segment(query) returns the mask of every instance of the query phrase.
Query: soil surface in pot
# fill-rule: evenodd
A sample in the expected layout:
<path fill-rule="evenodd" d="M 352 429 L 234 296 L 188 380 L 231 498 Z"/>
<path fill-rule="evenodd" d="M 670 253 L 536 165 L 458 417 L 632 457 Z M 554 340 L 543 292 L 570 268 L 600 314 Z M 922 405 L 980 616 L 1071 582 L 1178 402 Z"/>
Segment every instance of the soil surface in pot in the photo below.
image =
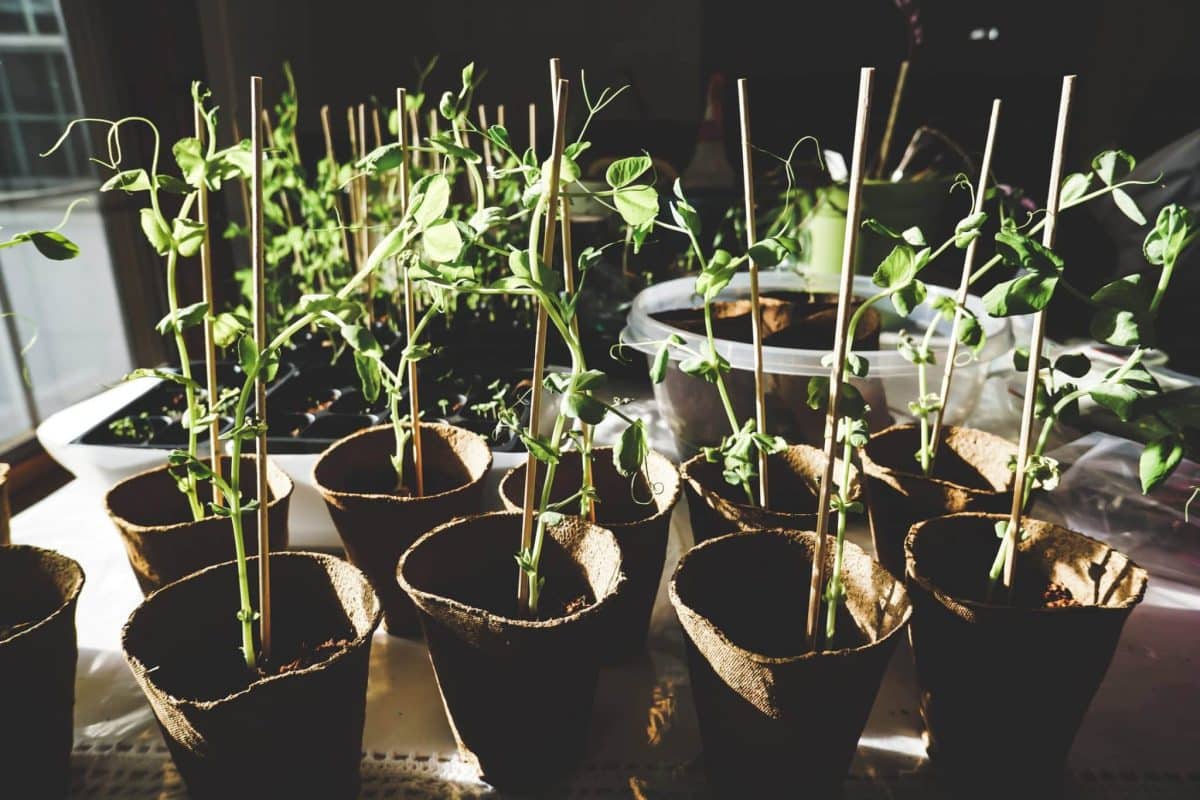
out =
<path fill-rule="evenodd" d="M 405 468 L 405 485 L 397 488 L 397 476 L 391 465 L 379 466 L 364 465 L 359 468 L 349 470 L 342 485 L 348 487 L 352 487 L 355 493 L 367 494 L 394 495 L 402 497 L 411 497 L 414 491 L 408 485 L 416 480 L 409 447 Z M 447 492 L 465 485 L 471 480 L 465 471 L 454 471 L 438 469 L 431 464 L 426 464 L 423 471 L 424 495 L 432 495 Z"/>
<path fill-rule="evenodd" d="M 768 462 L 768 473 L 770 477 L 770 511 L 795 514 L 815 514 L 817 510 L 817 498 L 813 487 L 798 474 L 782 463 L 775 466 L 778 456 L 771 455 Z M 689 475 L 703 486 L 729 502 L 738 505 L 748 505 L 746 494 L 741 486 L 728 483 L 723 476 L 723 469 L 721 463 L 698 460 L 688 467 Z M 755 496 L 755 503 L 759 502 L 757 480 L 751 482 L 751 489 Z"/>
<path fill-rule="evenodd" d="M 830 349 L 833 345 L 837 300 L 836 295 L 801 292 L 776 291 L 759 295 L 763 318 L 764 345 L 804 349 Z M 753 341 L 750 321 L 751 305 L 748 299 L 713 302 L 713 331 L 716 338 L 749 344 Z M 650 315 L 657 321 L 697 334 L 705 333 L 704 311 L 702 307 L 662 311 Z M 877 349 L 877 337 L 881 323 L 877 312 L 869 311 L 856 334 L 856 344 L 875 339 L 875 344 L 868 343 L 865 349 Z M 852 310 L 862 304 L 855 301 Z"/>
<path fill-rule="evenodd" d="M 996 486 L 977 466 L 968 461 L 952 447 L 939 447 L 930 478 L 981 491 L 996 491 Z M 882 467 L 898 472 L 921 476 L 923 474 L 914 450 L 899 446 L 882 446 L 908 443 L 898 439 L 888 439 L 886 443 L 881 440 L 879 445 L 872 449 L 871 458 Z"/>

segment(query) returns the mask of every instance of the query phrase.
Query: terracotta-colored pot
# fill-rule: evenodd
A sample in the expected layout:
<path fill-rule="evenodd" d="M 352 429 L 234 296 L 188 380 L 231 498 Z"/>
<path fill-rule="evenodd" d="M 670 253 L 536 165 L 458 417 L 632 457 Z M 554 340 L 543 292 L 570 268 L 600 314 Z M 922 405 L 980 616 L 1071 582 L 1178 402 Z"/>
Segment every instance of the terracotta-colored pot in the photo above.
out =
<path fill-rule="evenodd" d="M 150 595 L 131 615 L 122 632 L 122 645 L 127 661 L 154 712 L 177 768 L 193 798 L 351 798 L 358 797 L 371 637 L 381 618 L 380 604 L 360 571 L 340 558 L 314 553 L 275 553 L 271 555 L 272 627 L 271 665 L 291 664 L 285 672 L 274 666 L 266 676 L 248 674 L 240 651 L 241 633 L 236 614 L 239 604 L 235 562 L 220 564 L 191 575 Z M 253 606 L 258 608 L 257 580 L 250 581 Z M 257 558 L 248 564 L 251 576 L 257 573 Z"/>
<path fill-rule="evenodd" d="M 737 531 L 777 528 L 807 530 L 815 527 L 818 488 L 826 462 L 823 450 L 805 445 L 793 445 L 768 457 L 771 506 L 769 510 L 747 503 L 743 488 L 725 482 L 721 463 L 707 461 L 702 454 L 685 462 L 681 467 L 694 539 L 698 543 Z M 852 500 L 859 497 L 858 473 L 852 466 Z"/>
<path fill-rule="evenodd" d="M 115 485 L 105 496 L 105 509 L 124 540 L 129 561 L 144 595 L 206 567 L 233 559 L 236 555 L 232 523 L 229 518 L 210 516 L 193 522 L 186 498 L 178 489 L 175 477 L 166 465 L 134 475 Z M 288 475 L 268 460 L 269 514 L 269 533 L 272 552 L 287 547 L 289 505 L 294 486 Z M 246 501 L 257 498 L 254 455 L 243 455 L 242 460 L 242 492 Z M 258 553 L 257 513 L 251 512 L 243 515 L 244 544 L 249 555 Z M 211 501 L 211 487 L 206 481 L 199 484 L 200 500 L 206 505 Z M 231 459 L 222 456 L 223 475 L 228 476 Z"/>
<path fill-rule="evenodd" d="M 961 512 L 1004 512 L 1011 506 L 1013 473 L 1008 464 L 1016 455 L 1016 447 L 1003 438 L 978 430 L 954 427 L 943 427 L 932 476 L 925 477 L 916 458 L 920 445 L 919 429 L 914 425 L 897 425 L 875 434 L 861 453 L 870 528 L 877 559 L 894 575 L 903 579 L 905 566 L 904 541 L 912 525 L 935 517 Z"/>
<path fill-rule="evenodd" d="M 383 604 L 386 631 L 394 635 L 416 635 L 418 628 L 416 613 L 409 598 L 400 590 L 395 573 L 401 554 L 425 532 L 457 517 L 475 514 L 482 508 L 484 482 L 493 460 L 486 439 L 470 431 L 450 425 L 426 423 L 421 425 L 425 494 L 419 497 L 395 492 L 396 475 L 390 461 L 396 447 L 391 423 L 357 432 L 331 445 L 319 458 L 313 467 L 313 483 L 324 499 L 350 560 L 364 572 Z M 406 459 L 405 476 L 414 475 L 410 447 Z"/>
<path fill-rule="evenodd" d="M 399 569 L 400 583 L 417 607 L 447 714 L 463 757 L 477 766 L 483 779 L 502 790 L 547 791 L 573 770 L 583 752 L 591 715 L 609 616 L 622 580 L 620 547 L 612 533 L 572 516 L 547 530 L 540 572 L 546 578 L 537 620 L 519 612 L 516 593 L 518 571 L 513 556 L 519 550 L 522 515 L 515 513 L 493 513 L 457 520 L 434 529 L 416 542 L 402 557 Z"/>
<path fill-rule="evenodd" d="M 817 798 L 836 797 L 848 770 L 887 666 L 912 609 L 904 587 L 857 546 L 846 542 L 842 572 L 846 595 L 832 649 L 808 650 L 804 641 L 810 575 L 817 539 L 814 533 L 779 529 L 742 532 L 712 539 L 697 545 L 682 558 L 669 587 L 671 600 L 687 636 L 691 680 L 709 780 L 719 797 L 772 797 L 803 796 Z M 834 547 L 829 547 L 827 571 L 832 569 Z"/>
<path fill-rule="evenodd" d="M 678 470 L 670 460 L 653 450 L 648 453 L 644 472 L 632 481 L 618 472 L 613 463 L 613 448 L 603 447 L 593 449 L 592 467 L 593 483 L 599 498 L 595 504 L 596 524 L 613 532 L 621 548 L 622 566 L 626 579 L 615 601 L 612 615 L 611 644 L 603 649 L 607 657 L 622 659 L 643 651 L 664 565 L 672 510 L 680 497 L 680 479 Z M 577 492 L 582 483 L 579 452 L 566 452 L 558 465 L 550 501 L 557 502 Z M 522 466 L 509 471 L 500 484 L 500 495 L 507 511 L 521 511 L 527 469 Z M 544 479 L 545 466 L 539 463 L 537 477 L 539 487 Z"/>
<path fill-rule="evenodd" d="M 84 583 L 84 573 L 76 562 L 51 550 L 22 545 L 0 546 L 0 739 L 0 795 L 16 798 L 66 798 L 70 784 L 70 756 L 73 740 L 73 713 L 77 656 L 75 614 L 78 597 Z"/>
<path fill-rule="evenodd" d="M 1124 555 L 1101 542 L 1047 522 L 1023 520 L 1025 536 L 1018 549 L 1012 601 L 987 600 L 987 575 L 999 545 L 994 525 L 1008 516 L 966 513 L 942 517 L 915 525 L 906 541 L 907 583 L 914 607 L 911 634 L 923 716 L 935 765 L 963 797 L 1052 797 L 1061 790 L 1066 759 L 1079 726 L 1115 652 L 1124 622 L 1146 593 L 1147 573 Z M 1047 586 L 1055 605 L 1061 604 L 1063 588 L 1073 597 L 1074 605 L 1047 608 Z"/>

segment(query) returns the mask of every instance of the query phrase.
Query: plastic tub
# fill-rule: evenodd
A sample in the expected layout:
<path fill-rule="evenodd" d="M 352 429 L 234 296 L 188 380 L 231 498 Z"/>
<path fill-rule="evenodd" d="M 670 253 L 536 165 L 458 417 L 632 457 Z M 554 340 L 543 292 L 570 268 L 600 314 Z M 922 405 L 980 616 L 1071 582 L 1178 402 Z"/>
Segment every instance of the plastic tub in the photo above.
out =
<path fill-rule="evenodd" d="M 888 300 L 875 306 L 882 316 L 883 328 L 878 351 L 856 351 L 870 362 L 867 380 L 855 381 L 871 406 L 870 421 L 872 430 L 879 430 L 893 422 L 911 419 L 907 404 L 917 397 L 917 369 L 895 350 L 902 329 L 919 338 L 934 313 L 926 302 L 907 319 L 900 318 Z M 768 346 L 763 348 L 768 430 L 795 443 L 822 444 L 824 418 L 807 407 L 807 382 L 812 375 L 828 375 L 829 370 L 820 363 L 827 351 Z M 655 398 L 675 436 L 681 455 L 692 454 L 703 446 L 716 445 L 730 430 L 715 387 L 703 380 L 680 372 L 674 356 L 664 381 L 655 386 Z M 700 306 L 700 298 L 694 294 L 694 276 L 671 280 L 643 290 L 633 302 L 621 340 L 652 360 L 658 344 L 672 334 L 678 334 L 690 348 L 697 349 L 705 338 L 654 319 L 651 314 Z M 1008 319 L 988 318 L 978 297 L 970 296 L 966 306 L 980 317 L 987 339 L 979 355 L 968 363 L 962 348 L 946 412 L 947 425 L 965 422 L 974 408 L 980 390 L 993 366 L 1005 366 L 1014 341 Z M 753 353 L 752 345 L 718 338 L 716 348 L 734 367 L 726 378 L 737 417 L 742 421 L 754 416 Z M 837 275 L 779 270 L 760 273 L 760 292 L 787 291 L 837 293 Z M 937 391 L 951 324 L 943 319 L 932 343 L 938 362 L 929 372 L 930 391 Z M 749 273 L 738 273 L 718 300 L 737 300 L 749 297 Z M 855 277 L 854 291 L 861 298 L 879 291 L 868 277 Z M 953 294 L 953 290 L 929 285 L 930 296 Z"/>

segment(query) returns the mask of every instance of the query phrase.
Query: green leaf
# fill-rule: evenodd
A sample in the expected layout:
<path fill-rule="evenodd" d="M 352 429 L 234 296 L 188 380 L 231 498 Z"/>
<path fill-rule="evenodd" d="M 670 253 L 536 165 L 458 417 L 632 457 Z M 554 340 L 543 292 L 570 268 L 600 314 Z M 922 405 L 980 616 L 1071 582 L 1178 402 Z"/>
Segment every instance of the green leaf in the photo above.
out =
<path fill-rule="evenodd" d="M 644 422 L 639 419 L 630 424 L 622 433 L 614 447 L 613 458 L 614 465 L 619 473 L 626 477 L 630 477 L 640 470 L 649 452 L 649 447 Z"/>
<path fill-rule="evenodd" d="M 875 271 L 872 279 L 874 284 L 884 289 L 895 290 L 911 282 L 917 274 L 917 261 L 916 254 L 912 247 L 906 244 L 900 244 L 895 246 L 889 254 L 879 265 Z"/>
<path fill-rule="evenodd" d="M 367 153 L 365 157 L 355 162 L 355 166 L 372 174 L 378 174 L 399 168 L 403 164 L 405 157 L 404 149 L 399 142 L 382 145 Z"/>
<path fill-rule="evenodd" d="M 1161 209 L 1155 223 L 1155 227 L 1147 236 L 1143 245 L 1144 255 L 1150 264 L 1162 266 L 1174 263 L 1186 245 L 1196 226 L 1194 216 L 1188 208 L 1177 204 L 1169 204 Z"/>
<path fill-rule="evenodd" d="M 606 407 L 591 395 L 580 391 L 570 391 L 562 395 L 560 403 L 560 410 L 563 415 L 569 418 L 577 418 L 587 424 L 596 425 L 603 421 L 607 413 Z"/>
<path fill-rule="evenodd" d="M 1144 449 L 1139 460 L 1139 475 L 1143 493 L 1148 493 L 1163 483 L 1178 466 L 1184 456 L 1184 446 L 1182 441 L 1174 435 L 1168 435 L 1151 441 Z"/>
<path fill-rule="evenodd" d="M 581 173 L 579 166 L 568 154 L 564 153 L 560 161 L 559 170 L 559 178 L 560 186 L 573 183 L 579 180 Z M 541 174 L 547 182 L 551 172 L 551 166 L 550 159 L 546 159 L 541 168 Z"/>
<path fill-rule="evenodd" d="M 213 327 L 214 343 L 221 348 L 226 348 L 233 344 L 250 326 L 249 321 L 244 321 L 232 313 L 226 312 L 215 316 Z"/>
<path fill-rule="evenodd" d="M 875 219 L 868 219 L 863 221 L 862 226 L 885 237 L 902 241 L 913 247 L 925 247 L 927 243 L 924 235 L 920 228 L 913 226 L 899 232 L 887 226 Z"/>
<path fill-rule="evenodd" d="M 787 249 L 773 237 L 769 237 L 750 247 L 748 252 L 751 258 L 758 267 L 769 268 L 776 266 L 788 255 Z"/>
<path fill-rule="evenodd" d="M 678 345 L 683 343 L 683 339 L 677 334 L 672 334 L 668 339 L 663 342 L 656 354 L 650 370 L 650 376 L 652 383 L 657 384 L 661 383 L 665 378 L 670 361 L 670 349 L 672 345 Z"/>
<path fill-rule="evenodd" d="M 202 323 L 208 311 L 208 304 L 203 301 L 185 307 L 177 309 L 174 315 L 168 314 L 159 321 L 155 327 L 160 334 L 167 335 L 193 327 Z"/>
<path fill-rule="evenodd" d="M 159 255 L 166 255 L 172 247 L 172 239 L 170 231 L 161 221 L 152 208 L 144 208 L 139 211 L 141 228 L 147 239 Z"/>
<path fill-rule="evenodd" d="M 906 317 L 911 314 L 913 309 L 920 305 L 925 299 L 927 295 L 927 288 L 924 283 L 918 280 L 912 280 L 895 291 L 891 296 L 891 302 L 899 315 Z"/>
<path fill-rule="evenodd" d="M 701 220 L 697 211 L 686 201 L 680 200 L 669 203 L 669 209 L 676 225 L 682 227 L 690 232 L 692 236 L 698 238 L 701 232 Z"/>
<path fill-rule="evenodd" d="M 252 337 L 244 336 L 237 341 L 239 364 L 247 378 L 255 377 L 259 364 L 258 350 L 255 342 Z"/>
<path fill-rule="evenodd" d="M 611 188 L 618 189 L 627 186 L 647 172 L 652 166 L 652 161 L 650 157 L 643 155 L 619 159 L 611 163 L 606 170 L 606 181 Z"/>
<path fill-rule="evenodd" d="M 958 334 L 959 342 L 970 349 L 973 353 L 978 354 L 986 340 L 985 332 L 977 317 L 973 314 L 964 314 L 959 323 Z"/>
<path fill-rule="evenodd" d="M 354 352 L 373 357 L 382 357 L 383 349 L 369 329 L 363 326 L 353 324 L 342 326 L 341 333 L 344 339 Z"/>
<path fill-rule="evenodd" d="M 1106 185 L 1111 185 L 1127 176 L 1135 167 L 1137 161 L 1129 154 L 1120 150 L 1109 150 L 1101 153 L 1094 158 L 1091 165 L 1093 170 Z"/>
<path fill-rule="evenodd" d="M 1091 174 L 1079 173 L 1074 173 L 1065 177 L 1060 190 L 1060 207 L 1073 203 L 1085 194 L 1090 186 L 1092 178 Z"/>
<path fill-rule="evenodd" d="M 720 293 L 730 282 L 736 270 L 736 265 L 733 261 L 730 253 L 722 249 L 717 249 L 708 263 L 697 278 L 694 292 L 702 297 L 707 304 L 717 297 Z"/>
<path fill-rule="evenodd" d="M 201 142 L 196 137 L 186 137 L 177 141 L 171 149 L 182 174 L 184 181 L 193 188 L 198 188 L 203 185 L 206 174 L 206 165 Z"/>
<path fill-rule="evenodd" d="M 435 263 L 442 263 L 454 260 L 462 249 L 463 241 L 458 226 L 451 220 L 442 218 L 425 229 L 422 238 L 424 253 L 429 260 Z"/>
<path fill-rule="evenodd" d="M 1137 225 L 1142 226 L 1146 224 L 1146 220 L 1136 203 L 1123 189 L 1118 188 L 1114 188 L 1111 193 L 1114 202 L 1120 211 Z"/>
<path fill-rule="evenodd" d="M 178 384 L 187 387 L 189 386 L 195 389 L 200 389 L 199 385 L 195 380 L 186 378 L 182 374 L 168 370 L 163 369 L 143 368 L 139 368 L 133 370 L 124 377 L 124 380 L 133 380 L 141 378 L 154 378 Z"/>
<path fill-rule="evenodd" d="M 1093 312 L 1090 328 L 1091 335 L 1101 341 L 1118 346 L 1135 346 L 1139 344 L 1150 345 L 1154 339 L 1153 316 L 1149 308 L 1151 299 L 1141 274 L 1127 276 L 1104 286 L 1092 295 L 1092 299 L 1101 306 Z"/>
<path fill-rule="evenodd" d="M 487 131 L 487 136 L 494 145 L 505 151 L 509 151 L 513 150 L 507 128 L 498 124 L 494 124 L 489 127 Z"/>
<path fill-rule="evenodd" d="M 353 355 L 357 374 L 360 380 L 363 397 L 370 403 L 374 403 L 380 395 L 382 384 L 381 367 L 378 359 L 365 353 L 355 351 Z"/>
<path fill-rule="evenodd" d="M 414 185 L 412 202 L 410 208 L 409 213 L 417 224 L 418 229 L 424 229 L 444 215 L 448 207 L 451 193 L 451 188 L 447 179 L 441 173 L 424 177 Z"/>
<path fill-rule="evenodd" d="M 656 190 L 651 186 L 645 185 L 625 186 L 615 191 L 613 198 L 615 205 L 626 224 L 633 226 L 643 225 L 651 221 L 658 215 L 658 196 Z"/>
<path fill-rule="evenodd" d="M 1054 370 L 1075 378 L 1082 378 L 1091 372 L 1091 361 L 1087 356 L 1081 353 L 1069 353 L 1056 358 L 1053 365 Z"/>
<path fill-rule="evenodd" d="M 990 315 L 998 317 L 1028 314 L 1044 309 L 1052 298 L 1058 282 L 1058 276 L 1046 276 L 1038 274 L 1028 274 L 1016 279 L 1000 283 L 983 296 L 984 306 Z"/>
<path fill-rule="evenodd" d="M 1112 411 L 1123 421 L 1129 421 L 1133 416 L 1134 407 L 1138 400 L 1140 395 L 1134 388 L 1124 383 L 1112 383 L 1104 382 L 1090 390 L 1089 395 L 1098 404 Z"/>
<path fill-rule="evenodd" d="M 150 189 L 150 181 L 146 170 L 138 168 L 119 172 L 111 177 L 100 186 L 99 191 L 103 192 L 115 190 L 120 190 L 131 193 Z"/>
<path fill-rule="evenodd" d="M 956 225 L 954 239 L 956 247 L 960 249 L 966 248 L 971 242 L 978 237 L 981 229 L 987 219 L 986 212 L 973 213 L 959 221 Z"/>
<path fill-rule="evenodd" d="M 482 156 L 470 149 L 457 144 L 453 139 L 451 133 L 447 132 L 434 136 L 429 137 L 427 141 L 439 152 L 448 157 L 460 160 L 466 163 L 477 164 L 482 161 Z"/>
<path fill-rule="evenodd" d="M 79 246 L 58 231 L 32 231 L 25 234 L 42 256 L 52 260 L 65 260 L 72 259 L 78 256 L 80 252 Z"/>
<path fill-rule="evenodd" d="M 1032 238 L 1011 230 L 1001 230 L 995 237 L 999 252 L 1006 264 L 1013 267 L 1019 267 L 1043 275 L 1057 275 L 1062 273 L 1064 262 L 1058 255 Z"/>
<path fill-rule="evenodd" d="M 175 218 L 173 222 L 173 230 L 172 235 L 180 256 L 185 257 L 192 257 L 198 252 L 204 241 L 206 226 L 199 222 L 188 218 Z"/>

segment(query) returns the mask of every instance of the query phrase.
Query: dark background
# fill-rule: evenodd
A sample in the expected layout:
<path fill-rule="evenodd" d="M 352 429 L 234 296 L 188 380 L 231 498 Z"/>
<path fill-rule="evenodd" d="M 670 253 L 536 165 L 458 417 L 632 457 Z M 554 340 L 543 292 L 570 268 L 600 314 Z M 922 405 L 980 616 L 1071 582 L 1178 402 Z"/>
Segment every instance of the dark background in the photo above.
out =
<path fill-rule="evenodd" d="M 1025 187 L 1039 205 L 1044 197 L 1061 75 L 1080 74 L 1069 142 L 1068 170 L 1083 169 L 1094 152 L 1116 145 L 1143 158 L 1200 127 L 1200 105 L 1194 100 L 1199 68 L 1188 38 L 1200 27 L 1200 2 L 1082 2 L 937 0 L 897 5 L 889 0 L 836 0 L 817 3 L 649 1 L 496 3 L 468 0 L 453 3 L 269 0 L 131 0 L 103 3 L 62 0 L 87 112 L 92 115 L 146 114 L 158 120 L 168 141 L 191 132 L 189 83 L 197 77 L 210 85 L 227 121 L 235 110 L 245 126 L 249 75 L 262 74 L 269 99 L 283 87 L 282 61 L 292 62 L 299 87 L 302 149 L 313 160 L 323 152 L 318 113 L 323 103 L 331 106 L 336 131 L 344 132 L 345 107 L 375 96 L 386 100 L 415 79 L 414 62 L 442 56 L 429 85 L 432 95 L 457 85 L 459 68 L 470 59 L 489 71 L 477 99 L 509 106 L 510 128 L 523 131 L 523 111 L 530 99 L 548 106 L 547 57 L 561 56 L 569 78 L 586 68 L 590 86 L 630 83 L 633 88 L 592 128 L 598 154 L 644 148 L 682 168 L 691 158 L 708 75 L 719 70 L 731 79 L 725 110 L 728 147 L 736 147 L 732 78 L 751 79 L 756 144 L 781 153 L 801 134 L 815 134 L 826 148 L 848 151 L 859 67 L 877 66 L 873 148 L 877 146 L 899 61 L 911 51 L 904 15 L 917 9 L 924 41 L 914 50 L 907 97 L 896 131 L 899 148 L 918 124 L 932 124 L 973 152 L 981 149 L 991 99 L 1005 101 L 994 165 L 999 181 Z M 105 197 L 111 240 L 138 360 L 155 361 L 162 345 L 151 324 L 161 316 L 161 266 L 142 240 L 129 199 Z M 1059 243 L 1077 283 L 1098 286 L 1116 269 L 1117 244 L 1139 241 L 1145 233 L 1120 217 L 1082 213 L 1064 217 Z M 1197 271 L 1179 269 L 1174 296 L 1165 308 L 1164 339 L 1178 367 L 1200 371 L 1200 355 L 1191 328 Z M 1054 314 L 1056 335 L 1081 334 L 1081 314 L 1069 306 Z M 1138 198 L 1151 220 L 1164 196 L 1145 192 Z M 1188 195 L 1190 171 L 1177 189 Z"/>

